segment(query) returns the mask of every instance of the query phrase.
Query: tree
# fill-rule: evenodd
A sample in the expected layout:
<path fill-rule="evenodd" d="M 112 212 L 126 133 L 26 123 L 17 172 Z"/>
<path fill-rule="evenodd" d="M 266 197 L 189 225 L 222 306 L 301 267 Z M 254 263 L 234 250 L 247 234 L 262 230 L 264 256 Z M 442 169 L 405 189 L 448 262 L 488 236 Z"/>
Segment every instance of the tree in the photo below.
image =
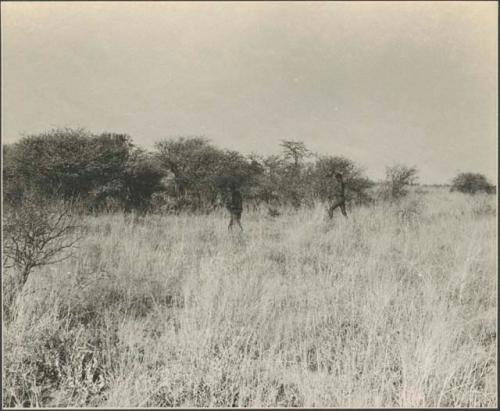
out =
<path fill-rule="evenodd" d="M 484 175 L 477 173 L 465 172 L 467 173 L 459 173 L 452 181 L 451 191 L 457 191 L 470 194 L 474 194 L 478 192 L 494 193 L 494 187 L 487 179 Z"/>
<path fill-rule="evenodd" d="M 321 156 L 317 158 L 311 180 L 311 186 L 313 190 L 313 196 L 324 201 L 331 201 L 335 193 L 338 182 L 333 177 L 334 172 L 338 172 L 342 174 L 346 187 L 346 201 L 353 201 L 358 204 L 367 204 L 371 199 L 367 191 L 375 184 L 371 180 L 364 176 L 364 170 L 348 158 L 341 156 Z"/>
<path fill-rule="evenodd" d="M 125 210 L 138 209 L 143 211 L 149 207 L 153 194 L 163 190 L 162 179 L 165 174 L 157 160 L 152 154 L 140 149 L 134 149 L 131 153 L 126 163 L 123 175 L 124 195 Z"/>
<path fill-rule="evenodd" d="M 160 141 L 155 144 L 155 148 L 159 159 L 164 167 L 178 177 L 190 175 L 194 172 L 193 168 L 201 165 L 204 159 L 203 157 L 207 158 L 214 151 L 208 140 L 202 137 L 180 137 L 176 139 L 165 139 Z"/>
<path fill-rule="evenodd" d="M 292 160 L 293 169 L 297 173 L 300 169 L 300 163 L 307 157 L 311 155 L 310 151 L 307 148 L 304 143 L 300 141 L 282 140 L 281 144 L 280 144 L 283 150 L 283 153 L 285 160 Z"/>
<path fill-rule="evenodd" d="M 207 139 L 200 137 L 181 137 L 174 140 L 168 139 L 163 140 L 155 144 L 157 158 L 164 169 L 172 173 L 174 177 L 173 181 L 175 185 L 176 192 L 176 196 L 182 198 L 192 197 L 196 191 L 201 189 L 209 183 L 208 179 L 216 166 L 218 153 L 216 148 L 211 145 Z"/>
<path fill-rule="evenodd" d="M 20 201 L 22 194 L 25 190 L 25 185 L 16 163 L 16 152 L 15 147 L 11 144 L 3 145 L 3 168 L 2 166 L 3 199 L 4 203 L 12 203 Z"/>
<path fill-rule="evenodd" d="M 16 154 L 16 166 L 25 181 L 39 190 L 43 189 L 48 195 L 55 191 L 66 198 L 71 198 L 75 196 L 86 197 L 91 190 L 119 177 L 132 147 L 129 136 L 122 134 L 106 133 L 95 135 L 83 129 L 57 129 L 48 132 L 23 138 L 20 142 L 15 144 Z"/>
<path fill-rule="evenodd" d="M 265 156 L 252 155 L 248 157 L 250 161 L 250 166 L 251 184 L 249 184 L 249 193 L 251 198 L 255 204 L 262 202 L 269 204 L 273 202 L 278 202 L 281 189 L 281 182 L 283 166 L 284 164 L 282 159 L 276 155 Z"/>
<path fill-rule="evenodd" d="M 297 208 L 303 203 L 305 196 L 305 191 L 303 171 L 303 163 L 305 159 L 311 155 L 310 151 L 306 147 L 303 142 L 297 141 L 283 140 L 281 144 L 280 144 L 283 150 L 284 166 L 285 166 L 281 181 L 283 195 L 284 199 L 289 201 L 293 207 Z M 289 162 L 291 159 L 291 165 Z"/>
<path fill-rule="evenodd" d="M 253 176 L 258 172 L 256 166 L 247 158 L 235 151 L 220 149 L 214 146 L 206 139 L 200 137 L 180 138 L 174 139 L 165 139 L 155 144 L 157 158 L 164 169 L 172 173 L 175 190 L 174 194 L 179 208 L 189 207 L 193 210 L 203 209 L 207 210 L 212 209 L 216 202 L 218 195 L 229 182 L 239 185 L 245 191 L 252 183 Z"/>
<path fill-rule="evenodd" d="M 417 175 L 418 170 L 414 167 L 410 167 L 399 164 L 393 165 L 395 166 L 386 167 L 386 185 L 388 189 L 386 195 L 393 199 L 397 199 L 403 197 L 407 194 L 407 186 L 410 185 L 415 184 L 418 178 Z"/>
<path fill-rule="evenodd" d="M 24 287 L 32 271 L 36 267 L 52 264 L 70 258 L 72 250 L 80 238 L 78 220 L 73 202 L 63 200 L 48 200 L 36 192 L 26 192 L 14 203 L 7 203 L 4 208 L 3 223 L 4 242 L 3 247 L 4 268 L 14 268 L 15 272 L 7 292 L 4 296 L 11 302 Z M 11 305 L 8 303 L 3 306 L 8 309 Z"/>
<path fill-rule="evenodd" d="M 159 167 L 154 164 L 154 159 L 144 151 L 136 148 L 131 142 L 131 138 L 125 134 L 109 133 L 93 134 L 83 129 L 56 129 L 48 132 L 24 137 L 17 143 L 4 147 L 6 153 L 4 166 L 5 192 L 7 199 L 18 197 L 25 191 L 34 190 L 41 195 L 48 198 L 56 195 L 67 200 L 77 198 L 91 210 L 107 208 L 110 202 L 127 210 L 138 207 L 142 208 L 151 196 L 153 191 L 162 189 L 159 181 L 163 175 Z"/>
<path fill-rule="evenodd" d="M 67 199 L 77 196 L 83 199 L 87 197 L 93 189 L 119 177 L 123 167 L 128 157 L 131 145 L 129 137 L 125 135 L 106 133 L 96 136 L 83 129 L 57 129 L 44 133 L 25 137 L 10 147 L 10 152 L 5 165 L 8 174 L 16 174 L 23 185 L 34 189 L 41 194 L 49 196 L 55 193 Z"/>
<path fill-rule="evenodd" d="M 17 143 L 10 146 L 9 155 L 5 158 L 4 171 L 4 176 L 16 175 L 18 183 L 25 187 L 33 188 L 38 192 L 45 195 L 51 195 L 56 191 L 61 195 L 68 197 L 82 190 L 88 191 L 93 177 L 84 166 L 88 161 L 89 152 L 88 145 L 91 135 L 83 129 L 58 129 L 50 132 L 24 137 Z M 8 191 L 15 188 L 8 185 Z"/>

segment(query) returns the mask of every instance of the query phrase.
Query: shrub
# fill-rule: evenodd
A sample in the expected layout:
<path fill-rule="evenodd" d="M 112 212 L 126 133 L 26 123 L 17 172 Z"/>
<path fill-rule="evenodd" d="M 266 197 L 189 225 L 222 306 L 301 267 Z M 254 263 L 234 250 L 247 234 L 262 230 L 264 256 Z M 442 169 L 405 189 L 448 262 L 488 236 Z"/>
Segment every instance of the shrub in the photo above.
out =
<path fill-rule="evenodd" d="M 3 216 L 4 238 L 4 268 L 15 268 L 15 273 L 9 284 L 9 295 L 6 302 L 12 303 L 16 295 L 24 286 L 34 268 L 62 261 L 71 255 L 71 251 L 79 239 L 77 228 L 75 211 L 72 203 L 65 201 L 49 201 L 32 192 L 25 192 L 17 204 L 6 207 Z M 8 313 L 10 305 L 3 305 Z"/>
<path fill-rule="evenodd" d="M 6 200 L 15 201 L 27 190 L 35 190 L 42 195 L 48 197 L 56 195 L 65 199 L 78 198 L 92 210 L 108 208 L 110 203 L 117 205 L 128 210 L 134 208 L 144 208 L 150 200 L 153 193 L 162 190 L 160 181 L 164 173 L 146 152 L 135 147 L 128 135 L 113 133 L 94 134 L 82 129 L 57 129 L 25 137 L 13 145 L 4 146 L 4 191 Z"/>
<path fill-rule="evenodd" d="M 91 190 L 117 178 L 128 155 L 130 145 L 129 136 L 108 133 L 96 136 L 83 129 L 57 129 L 47 132 L 25 137 L 10 147 L 8 156 L 6 160 L 4 175 L 11 179 L 14 174 L 25 185 L 37 190 L 40 194 L 49 195 L 57 194 L 67 199 L 78 195 L 82 198 L 87 196 Z"/>
<path fill-rule="evenodd" d="M 386 168 L 385 197 L 388 197 L 392 199 L 398 199 L 407 195 L 408 191 L 406 186 L 415 184 L 417 180 L 417 169 L 414 167 L 410 167 L 398 164 Z"/>
<path fill-rule="evenodd" d="M 113 329 L 92 328 L 83 326 L 70 327 L 66 321 L 50 318 L 46 315 L 30 328 L 17 327 L 8 330 L 5 340 L 3 402 L 3 406 L 28 408 L 45 406 L 50 408 L 60 406 L 60 402 L 77 406 L 91 406 L 103 400 L 102 395 L 110 384 L 109 360 L 117 357 L 117 336 Z M 15 344 L 19 338 L 14 338 L 13 333 L 22 334 L 23 345 Z"/>
<path fill-rule="evenodd" d="M 209 140 L 199 137 L 181 137 L 176 139 L 165 139 L 156 143 L 156 155 L 163 169 L 171 173 L 170 185 L 167 189 L 175 199 L 176 207 L 181 208 L 188 208 L 193 211 L 203 209 L 207 210 L 213 208 L 217 201 L 218 194 L 231 182 L 236 184 L 246 193 L 253 182 L 254 176 L 259 173 L 258 164 L 235 151 L 225 150 L 220 149 L 211 144 Z"/>
<path fill-rule="evenodd" d="M 484 175 L 477 173 L 472 173 L 468 172 L 458 174 L 452 181 L 452 185 L 450 191 L 458 191 L 463 193 L 472 194 L 479 192 L 494 193 L 494 187 L 487 179 Z"/>
<path fill-rule="evenodd" d="M 129 158 L 125 165 L 125 169 L 123 173 L 124 198 L 124 204 L 125 210 L 129 211 L 133 209 L 143 210 L 147 208 L 151 205 L 153 195 L 163 190 L 162 180 L 164 173 L 154 157 L 143 150 L 135 149 L 131 153 Z"/>
<path fill-rule="evenodd" d="M 343 175 L 346 186 L 346 197 L 347 201 L 353 201 L 358 204 L 367 204 L 371 199 L 368 190 L 372 187 L 374 183 L 363 175 L 363 169 L 347 158 L 340 156 L 321 156 L 316 162 L 312 177 L 312 181 L 313 195 L 324 201 L 330 200 L 334 195 L 338 182 L 332 177 L 335 170 Z"/>

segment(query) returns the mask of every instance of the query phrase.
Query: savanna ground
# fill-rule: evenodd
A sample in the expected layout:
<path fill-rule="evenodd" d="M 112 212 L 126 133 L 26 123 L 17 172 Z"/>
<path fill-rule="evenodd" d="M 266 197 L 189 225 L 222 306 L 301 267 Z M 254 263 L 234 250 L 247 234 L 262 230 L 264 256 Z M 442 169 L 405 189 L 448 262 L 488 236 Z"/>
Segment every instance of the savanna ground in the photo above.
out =
<path fill-rule="evenodd" d="M 348 220 L 337 211 L 333 221 L 325 220 L 325 205 L 317 204 L 314 209 L 282 210 L 282 216 L 270 218 L 265 209 L 243 213 L 244 234 L 227 232 L 227 214 L 221 211 L 208 215 L 148 215 L 144 217 L 118 214 L 85 217 L 84 236 L 72 259 L 33 271 L 22 295 L 17 299 L 16 318 L 3 327 L 3 406 L 150 406 L 253 407 L 280 406 L 385 407 L 432 407 L 436 406 L 491 407 L 497 406 L 496 369 L 497 277 L 496 197 L 484 195 L 471 196 L 428 188 L 395 204 L 384 203 L 352 209 Z"/>

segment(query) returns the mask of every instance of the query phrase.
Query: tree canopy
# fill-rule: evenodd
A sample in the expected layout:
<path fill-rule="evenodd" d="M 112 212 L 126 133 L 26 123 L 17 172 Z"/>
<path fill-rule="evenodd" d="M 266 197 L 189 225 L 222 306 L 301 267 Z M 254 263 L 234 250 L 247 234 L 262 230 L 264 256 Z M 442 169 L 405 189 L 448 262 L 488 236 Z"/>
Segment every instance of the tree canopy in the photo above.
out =
<path fill-rule="evenodd" d="M 7 202 L 15 202 L 23 191 L 32 190 L 46 197 L 54 196 L 65 199 L 76 198 L 91 210 L 113 209 L 134 210 L 147 210 L 163 204 L 174 210 L 209 211 L 218 204 L 218 198 L 230 187 L 239 187 L 246 201 L 265 204 L 276 203 L 298 207 L 312 204 L 315 200 L 328 201 L 332 196 L 338 183 L 332 176 L 332 172 L 342 172 L 346 184 L 346 196 L 348 200 L 363 203 L 369 201 L 368 190 L 373 183 L 364 175 L 363 169 L 352 161 L 342 156 L 319 156 L 314 154 L 300 141 L 283 140 L 281 144 L 282 153 L 265 156 L 253 154 L 245 155 L 236 151 L 219 148 L 202 136 L 167 138 L 157 141 L 152 152 L 135 146 L 130 136 L 118 133 L 107 133 L 95 134 L 83 129 L 57 129 L 46 132 L 24 137 L 17 143 L 4 146 L 4 197 Z"/>

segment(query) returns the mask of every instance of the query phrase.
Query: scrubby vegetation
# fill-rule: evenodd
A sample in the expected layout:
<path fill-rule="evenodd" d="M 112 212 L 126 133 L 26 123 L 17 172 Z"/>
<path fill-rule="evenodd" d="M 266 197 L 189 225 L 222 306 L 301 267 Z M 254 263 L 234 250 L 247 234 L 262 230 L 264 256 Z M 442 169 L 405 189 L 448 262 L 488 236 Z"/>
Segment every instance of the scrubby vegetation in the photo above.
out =
<path fill-rule="evenodd" d="M 79 240 L 77 211 L 73 203 L 59 199 L 49 200 L 32 192 L 24 192 L 14 204 L 8 204 L 3 213 L 3 268 L 13 268 L 12 272 L 3 276 L 4 319 L 10 319 L 15 312 L 11 312 L 12 304 L 22 290 L 34 268 L 54 264 L 70 257 L 73 248 Z"/>
<path fill-rule="evenodd" d="M 12 204 L 26 191 L 35 191 L 45 197 L 53 197 L 55 193 L 61 198 L 77 200 L 91 212 L 116 211 L 210 212 L 217 206 L 221 194 L 229 183 L 238 185 L 242 191 L 246 201 L 254 205 L 265 204 L 270 207 L 289 205 L 296 208 L 313 204 L 317 199 L 328 199 L 337 182 L 330 176 L 333 169 L 343 173 L 348 187 L 348 199 L 358 203 L 367 203 L 370 199 L 369 189 L 374 185 L 364 174 L 361 167 L 343 156 L 320 156 L 310 152 L 302 142 L 283 140 L 280 154 L 267 156 L 249 155 L 216 147 L 207 139 L 200 137 L 182 137 L 162 140 L 157 142 L 153 151 L 149 152 L 134 145 L 130 136 L 114 133 L 95 134 L 81 129 L 57 129 L 44 133 L 25 137 L 15 144 L 4 146 L 4 200 Z"/>
<path fill-rule="evenodd" d="M 418 172 L 416 167 L 409 167 L 401 164 L 397 164 L 392 166 L 386 167 L 385 197 L 393 199 L 393 200 L 401 198 L 407 195 L 409 186 L 416 184 L 418 177 Z"/>
<path fill-rule="evenodd" d="M 469 173 L 460 173 L 452 180 L 451 191 L 458 191 L 463 193 L 474 194 L 478 192 L 493 193 L 495 192 L 495 188 L 488 180 L 484 175 L 477 173 Z"/>
<path fill-rule="evenodd" d="M 280 206 L 278 218 L 272 218 L 264 205 L 244 210 L 245 233 L 227 234 L 227 215 L 220 209 L 207 215 L 182 212 L 178 214 L 104 213 L 81 215 L 82 236 L 72 256 L 55 264 L 34 268 L 21 294 L 11 303 L 17 315 L 3 325 L 3 406 L 200 407 L 330 406 L 337 407 L 435 407 L 439 406 L 496 407 L 496 211 L 495 198 L 481 193 L 473 197 L 439 188 L 428 188 L 425 193 L 412 191 L 397 201 L 351 206 L 350 218 L 325 219 L 326 204 L 316 199 L 307 207 Z M 271 185 L 273 174 L 259 176 Z"/>

